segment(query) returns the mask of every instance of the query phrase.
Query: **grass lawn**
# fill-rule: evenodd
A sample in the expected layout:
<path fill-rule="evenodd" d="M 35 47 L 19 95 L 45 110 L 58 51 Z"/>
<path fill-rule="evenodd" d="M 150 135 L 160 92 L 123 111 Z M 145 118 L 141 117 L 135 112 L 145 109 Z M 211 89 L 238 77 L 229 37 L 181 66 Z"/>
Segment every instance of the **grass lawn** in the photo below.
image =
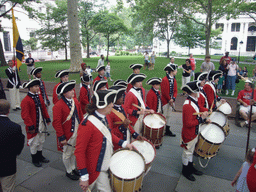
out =
<path fill-rule="evenodd" d="M 137 63 L 143 64 L 144 60 L 143 57 L 135 56 L 110 56 L 109 58 L 111 65 L 111 71 L 112 79 L 115 80 L 120 79 L 127 80 L 128 76 L 133 72 L 129 67 L 130 64 Z M 35 67 L 43 67 L 42 76 L 43 80 L 48 81 L 55 82 L 59 82 L 59 79 L 54 78 L 56 71 L 63 69 L 68 69 L 70 65 L 70 61 L 47 61 L 43 62 L 37 62 Z M 146 85 L 145 83 L 148 78 L 155 77 L 159 77 L 163 78 L 165 75 L 163 68 L 169 63 L 169 59 L 161 57 L 156 58 L 155 70 L 151 71 L 142 69 L 141 72 L 146 74 L 147 78 L 143 83 L 143 87 L 146 89 L 150 89 L 151 86 Z M 92 68 L 96 68 L 99 57 L 94 57 L 93 58 L 85 59 L 83 60 Z M 28 80 L 26 65 L 24 63 L 21 68 L 22 71 L 19 73 L 21 80 Z M 181 89 L 181 82 L 182 70 L 178 68 L 178 72 L 176 77 L 178 85 L 178 89 L 181 93 L 180 87 Z M 79 74 L 77 73 L 71 73 L 70 76 L 70 80 L 75 80 L 80 83 Z M 0 78 L 7 78 L 5 72 L 6 67 L 0 67 Z M 243 89 L 244 83 L 241 81 L 237 86 L 235 96 L 236 97 L 239 90 Z M 249 76 L 252 76 L 252 71 L 255 65 L 246 65 L 249 72 Z M 200 72 L 200 67 L 203 61 L 198 60 L 196 64 L 197 68 L 196 67 L 196 72 Z M 176 59 L 175 62 L 176 64 L 181 65 L 185 63 L 185 59 Z M 215 67 L 217 70 L 219 66 L 218 62 L 215 62 Z M 97 77 L 97 73 L 93 73 L 93 78 Z M 113 83 L 109 81 L 109 85 L 112 85 Z M 239 65 L 242 67 L 245 65 Z M 105 64 L 106 66 L 106 61 Z"/>

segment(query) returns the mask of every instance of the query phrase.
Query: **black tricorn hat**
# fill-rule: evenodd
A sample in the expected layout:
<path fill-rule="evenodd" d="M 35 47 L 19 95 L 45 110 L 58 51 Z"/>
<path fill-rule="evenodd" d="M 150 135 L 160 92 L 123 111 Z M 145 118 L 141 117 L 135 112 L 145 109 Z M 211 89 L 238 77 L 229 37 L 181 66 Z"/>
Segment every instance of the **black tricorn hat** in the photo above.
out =
<path fill-rule="evenodd" d="M 131 83 L 142 82 L 146 77 L 146 75 L 142 73 L 138 74 L 133 74 L 135 73 L 132 74 L 128 77 L 127 82 L 133 84 Z"/>
<path fill-rule="evenodd" d="M 106 80 L 98 80 L 100 81 L 95 81 L 93 87 L 93 91 L 97 91 L 104 86 L 106 86 L 107 82 Z"/>
<path fill-rule="evenodd" d="M 30 73 L 31 75 L 35 75 L 40 72 L 42 71 L 42 67 L 39 67 L 32 69 Z"/>
<path fill-rule="evenodd" d="M 69 74 L 69 70 L 59 70 L 61 71 L 57 71 L 55 75 L 55 78 L 60 78 L 64 76 Z"/>
<path fill-rule="evenodd" d="M 117 85 L 121 85 L 126 87 L 128 84 L 125 80 L 117 79 L 119 80 L 117 80 L 112 84 L 116 86 Z"/>
<path fill-rule="evenodd" d="M 115 103 L 116 95 L 117 91 L 113 90 L 98 90 L 100 91 L 95 91 L 93 96 L 92 99 L 92 103 L 94 103 L 98 109 L 102 109 L 106 107 L 111 103 Z"/>
<path fill-rule="evenodd" d="M 195 73 L 195 78 L 193 79 L 197 80 L 201 80 L 200 81 L 207 79 L 208 73 L 206 72 L 197 72 L 199 73 Z"/>
<path fill-rule="evenodd" d="M 164 69 L 164 71 L 170 71 L 168 72 L 173 71 L 177 70 L 178 66 L 179 65 L 175 64 L 169 63 L 169 65 L 168 63 Z"/>
<path fill-rule="evenodd" d="M 92 76 L 88 74 L 82 74 L 84 75 L 79 78 L 84 82 L 89 82 Z"/>
<path fill-rule="evenodd" d="M 220 77 L 223 73 L 223 72 L 219 70 L 215 71 L 211 70 L 213 71 L 210 71 L 208 75 L 208 79 L 209 81 L 213 81 Z"/>
<path fill-rule="evenodd" d="M 60 83 L 62 84 L 59 84 L 56 90 L 57 95 L 60 95 L 69 91 L 73 89 L 74 89 L 76 82 L 75 80 L 71 80 L 71 81 Z"/>
<path fill-rule="evenodd" d="M 199 92 L 200 82 L 201 81 L 192 81 L 190 82 L 189 82 L 181 88 L 181 89 L 189 94 L 193 92 L 194 93 L 195 93 Z"/>
<path fill-rule="evenodd" d="M 161 84 L 162 80 L 163 79 L 156 77 L 152 77 L 154 78 L 151 78 L 147 80 L 146 84 L 151 85 Z"/>
<path fill-rule="evenodd" d="M 40 85 L 40 79 L 36 79 L 38 78 L 34 79 L 33 79 L 28 82 L 24 82 L 22 85 L 22 87 L 23 89 L 32 87 L 36 85 Z"/>
<path fill-rule="evenodd" d="M 99 66 L 97 69 L 96 67 L 96 72 L 100 72 L 101 70 L 105 70 L 105 66 L 103 65 Z"/>
<path fill-rule="evenodd" d="M 141 64 L 131 64 L 129 67 L 134 70 L 134 69 L 138 69 L 136 68 L 140 69 L 144 66 Z"/>
<path fill-rule="evenodd" d="M 126 87 L 125 87 L 121 85 L 117 86 L 119 85 L 115 86 L 113 86 L 109 88 L 109 90 L 113 90 L 117 91 L 116 100 L 117 100 L 123 95 L 124 95 L 125 90 L 126 92 Z"/>

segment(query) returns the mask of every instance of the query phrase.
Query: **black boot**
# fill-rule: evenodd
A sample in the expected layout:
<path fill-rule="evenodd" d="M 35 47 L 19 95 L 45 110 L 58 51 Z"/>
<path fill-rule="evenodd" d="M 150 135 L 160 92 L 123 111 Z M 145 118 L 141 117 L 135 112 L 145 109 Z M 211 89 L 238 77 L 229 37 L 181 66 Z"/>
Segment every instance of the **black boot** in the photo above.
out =
<path fill-rule="evenodd" d="M 168 136 L 172 137 L 176 137 L 176 134 L 173 134 L 170 130 L 170 126 L 166 126 L 166 130 L 165 135 Z"/>
<path fill-rule="evenodd" d="M 42 151 L 37 151 L 38 158 L 40 162 L 44 163 L 48 163 L 51 162 L 42 155 Z"/>
<path fill-rule="evenodd" d="M 199 176 L 204 174 L 202 173 L 204 172 L 199 171 L 193 166 L 193 162 L 189 162 L 189 164 L 188 165 L 192 173 Z"/>
<path fill-rule="evenodd" d="M 32 158 L 32 162 L 34 166 L 38 167 L 42 167 L 42 165 L 38 158 L 38 154 L 34 154 L 33 156 L 31 153 Z"/>
<path fill-rule="evenodd" d="M 80 176 L 75 175 L 73 172 L 73 170 L 71 173 L 67 173 L 66 171 L 66 176 L 72 180 L 79 180 Z"/>
<path fill-rule="evenodd" d="M 183 166 L 182 173 L 184 177 L 185 177 L 189 180 L 191 181 L 195 181 L 196 180 L 194 176 L 193 176 L 191 171 L 189 165 L 185 166 L 184 164 Z"/>
<path fill-rule="evenodd" d="M 80 175 L 77 169 L 74 169 L 72 172 L 76 175 L 80 177 Z"/>

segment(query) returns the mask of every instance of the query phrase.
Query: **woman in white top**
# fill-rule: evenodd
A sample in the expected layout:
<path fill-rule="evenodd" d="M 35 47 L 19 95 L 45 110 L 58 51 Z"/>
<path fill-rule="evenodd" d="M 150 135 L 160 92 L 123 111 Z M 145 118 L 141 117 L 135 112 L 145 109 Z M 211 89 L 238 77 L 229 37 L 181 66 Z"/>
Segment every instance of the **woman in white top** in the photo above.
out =
<path fill-rule="evenodd" d="M 154 70 L 154 67 L 156 55 L 154 51 L 153 51 L 151 55 L 150 60 L 152 66 L 151 67 L 152 70 Z"/>
<path fill-rule="evenodd" d="M 236 85 L 235 83 L 236 79 L 237 72 L 238 66 L 234 60 L 232 60 L 230 64 L 227 65 L 227 71 L 228 69 L 227 78 L 227 86 L 226 95 L 228 95 L 229 91 L 229 89 L 232 89 L 232 93 L 231 96 L 234 96 Z"/>
<path fill-rule="evenodd" d="M 146 50 L 144 57 L 145 64 L 144 65 L 144 70 L 145 70 L 147 66 L 148 69 L 149 63 L 149 55 L 147 51 Z"/>

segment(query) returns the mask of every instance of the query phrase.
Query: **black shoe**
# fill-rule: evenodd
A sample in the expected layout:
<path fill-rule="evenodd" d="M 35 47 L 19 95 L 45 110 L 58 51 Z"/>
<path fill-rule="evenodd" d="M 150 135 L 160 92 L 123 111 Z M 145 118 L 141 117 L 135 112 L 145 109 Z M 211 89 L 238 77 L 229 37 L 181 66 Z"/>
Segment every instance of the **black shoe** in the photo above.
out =
<path fill-rule="evenodd" d="M 20 107 L 16 107 L 16 110 L 21 110 L 21 108 Z"/>
<path fill-rule="evenodd" d="M 36 154 L 32 155 L 31 153 L 32 158 L 32 162 L 34 166 L 38 167 L 42 167 L 42 165 L 40 161 L 38 159 L 38 155 Z"/>
<path fill-rule="evenodd" d="M 80 177 L 80 175 L 77 169 L 76 169 L 72 171 L 74 174 Z"/>
<path fill-rule="evenodd" d="M 155 146 L 156 149 L 160 149 L 160 146 Z"/>
<path fill-rule="evenodd" d="M 203 172 L 202 172 L 198 170 L 193 166 L 193 162 L 189 162 L 189 164 L 188 165 L 192 173 L 199 176 L 203 175 Z"/>
<path fill-rule="evenodd" d="M 72 180 L 79 180 L 80 177 L 74 174 L 73 172 L 69 173 L 66 172 L 66 176 Z"/>
<path fill-rule="evenodd" d="M 13 108 L 13 111 L 17 111 L 16 107 L 14 110 Z"/>
<path fill-rule="evenodd" d="M 170 130 L 170 126 L 166 126 L 166 130 L 165 135 L 168 136 L 172 137 L 176 137 L 176 134 L 173 134 Z"/>
<path fill-rule="evenodd" d="M 196 180 L 194 176 L 192 175 L 189 165 L 185 166 L 184 164 L 183 166 L 182 173 L 184 177 L 185 177 L 189 180 L 191 181 L 195 181 Z"/>
<path fill-rule="evenodd" d="M 48 163 L 51 161 L 47 159 L 42 155 L 42 151 L 37 151 L 38 158 L 40 162 L 44 163 Z"/>

